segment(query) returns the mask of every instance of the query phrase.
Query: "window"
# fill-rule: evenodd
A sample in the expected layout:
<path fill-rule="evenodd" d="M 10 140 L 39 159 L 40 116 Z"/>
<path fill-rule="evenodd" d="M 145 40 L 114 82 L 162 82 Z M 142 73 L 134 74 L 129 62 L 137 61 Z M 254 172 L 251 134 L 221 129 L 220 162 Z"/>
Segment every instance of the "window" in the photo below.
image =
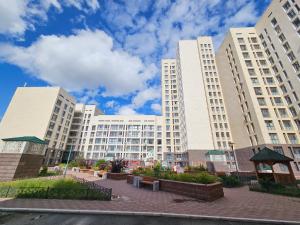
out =
<path fill-rule="evenodd" d="M 263 117 L 270 117 L 269 110 L 267 109 L 261 109 L 261 110 Z"/>
<path fill-rule="evenodd" d="M 279 139 L 277 134 L 275 133 L 270 133 L 269 135 L 272 143 L 275 144 L 279 144 Z"/>
<path fill-rule="evenodd" d="M 246 45 L 240 45 L 240 47 L 242 51 L 246 51 L 247 50 Z"/>
<path fill-rule="evenodd" d="M 279 37 L 280 41 L 283 42 L 287 39 L 285 37 L 284 34 L 280 34 Z"/>
<path fill-rule="evenodd" d="M 275 30 L 277 33 L 277 34 L 281 33 L 281 29 L 279 25 L 278 24 L 275 28 Z"/>
<path fill-rule="evenodd" d="M 250 76 L 255 76 L 255 70 L 253 69 L 248 69 L 248 72 Z"/>
<path fill-rule="evenodd" d="M 288 120 L 284 120 L 282 121 L 283 123 L 284 129 L 287 130 L 292 130 L 293 127 L 292 126 L 291 122 Z"/>
<path fill-rule="evenodd" d="M 253 67 L 251 60 L 245 60 L 246 66 L 249 67 Z"/>
<path fill-rule="evenodd" d="M 274 17 L 271 21 L 271 23 L 274 27 L 277 23 L 277 21 Z"/>
<path fill-rule="evenodd" d="M 281 117 L 287 117 L 287 111 L 283 108 L 279 108 L 278 111 Z"/>
<path fill-rule="evenodd" d="M 238 42 L 240 43 L 244 43 L 244 39 L 242 38 L 238 38 Z"/>
<path fill-rule="evenodd" d="M 279 97 L 274 97 L 274 101 L 277 106 L 279 106 L 283 105 L 282 99 Z"/>
<path fill-rule="evenodd" d="M 286 12 L 291 6 L 290 4 L 287 0 L 286 3 L 282 6 Z"/>
<path fill-rule="evenodd" d="M 292 22 L 295 28 L 297 29 L 300 25 L 300 19 L 298 17 Z"/>
<path fill-rule="evenodd" d="M 292 51 L 286 55 L 288 56 L 288 57 L 291 62 L 295 60 L 296 58 L 293 52 Z"/>
<path fill-rule="evenodd" d="M 288 12 L 287 16 L 288 15 L 290 19 L 293 19 L 296 15 L 295 11 L 292 9 Z"/>
<path fill-rule="evenodd" d="M 285 51 L 289 51 L 290 50 L 290 46 L 287 41 L 284 45 L 283 43 L 283 46 L 285 50 Z"/>
<path fill-rule="evenodd" d="M 251 78 L 252 84 L 259 84 L 259 83 L 257 78 Z"/>
<path fill-rule="evenodd" d="M 288 138 L 291 144 L 297 144 L 298 142 L 297 138 L 295 134 L 288 134 Z"/>
<path fill-rule="evenodd" d="M 255 87 L 254 90 L 256 95 L 262 95 L 263 93 L 262 94 L 262 89 L 259 87 Z"/>
<path fill-rule="evenodd" d="M 295 63 L 293 63 L 294 70 L 297 72 L 299 72 L 300 70 L 300 66 L 297 60 Z"/>
<path fill-rule="evenodd" d="M 265 99 L 263 98 L 257 98 L 258 102 L 260 106 L 265 106 L 266 104 Z"/>
<path fill-rule="evenodd" d="M 274 126 L 273 122 L 270 120 L 266 120 L 265 123 L 268 130 L 274 130 L 275 129 Z"/>
<path fill-rule="evenodd" d="M 250 58 L 249 53 L 247 52 L 243 52 L 243 57 L 246 59 Z"/>
<path fill-rule="evenodd" d="M 270 84 L 274 84 L 274 82 L 273 78 L 269 77 L 267 78 L 266 79 L 267 83 Z"/>
<path fill-rule="evenodd" d="M 270 87 L 270 92 L 271 90 L 272 95 L 278 95 L 278 91 L 276 87 Z"/>

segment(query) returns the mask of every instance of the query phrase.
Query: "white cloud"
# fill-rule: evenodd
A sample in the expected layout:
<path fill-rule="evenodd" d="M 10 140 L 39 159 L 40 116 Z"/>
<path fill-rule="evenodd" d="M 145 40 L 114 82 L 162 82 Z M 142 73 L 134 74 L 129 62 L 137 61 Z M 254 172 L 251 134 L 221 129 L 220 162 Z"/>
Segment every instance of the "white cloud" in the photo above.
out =
<path fill-rule="evenodd" d="M 135 108 L 139 108 L 143 106 L 146 102 L 155 100 L 160 99 L 161 96 L 161 92 L 160 87 L 150 87 L 141 91 L 132 99 L 132 103 Z"/>
<path fill-rule="evenodd" d="M 121 106 L 117 112 L 116 114 L 123 115 L 138 115 L 138 113 L 133 109 L 131 105 L 124 105 L 126 106 Z"/>
<path fill-rule="evenodd" d="M 47 20 L 47 11 L 52 7 L 57 8 L 58 12 L 62 12 L 64 7 L 74 7 L 86 13 L 95 12 L 100 9 L 100 5 L 98 0 L 43 0 L 39 1 L 23 0 L 0 0 L 0 33 L 15 36 L 22 36 L 27 29 L 33 29 L 37 23 L 42 22 Z"/>
<path fill-rule="evenodd" d="M 0 33 L 11 34 L 17 35 L 19 34 L 23 34 L 23 32 L 27 29 L 28 25 L 25 21 L 24 18 L 26 16 L 27 8 L 27 4 L 28 2 L 24 0 L 0 0 L 0 29 Z"/>
<path fill-rule="evenodd" d="M 152 104 L 151 105 L 151 109 L 156 113 L 161 113 L 161 108 L 162 110 L 161 105 L 162 104 L 154 103 Z"/>
<path fill-rule="evenodd" d="M 119 104 L 115 101 L 113 100 L 109 100 L 111 101 L 107 101 L 105 105 L 106 108 L 113 108 L 118 109 L 119 108 Z"/>
<path fill-rule="evenodd" d="M 146 67 L 138 57 L 135 57 L 121 50 L 113 50 L 113 39 L 102 31 L 98 30 L 93 31 L 87 30 L 78 30 L 75 34 L 68 36 L 56 36 L 58 35 L 42 36 L 29 47 L 20 47 L 12 45 L 0 45 L 0 60 L 16 65 L 24 69 L 29 73 L 53 85 L 58 85 L 72 91 L 81 91 L 85 89 L 95 89 L 100 87 L 105 89 L 104 96 L 121 96 L 129 94 L 144 88 L 146 80 L 151 78 L 155 70 L 154 66 Z"/>

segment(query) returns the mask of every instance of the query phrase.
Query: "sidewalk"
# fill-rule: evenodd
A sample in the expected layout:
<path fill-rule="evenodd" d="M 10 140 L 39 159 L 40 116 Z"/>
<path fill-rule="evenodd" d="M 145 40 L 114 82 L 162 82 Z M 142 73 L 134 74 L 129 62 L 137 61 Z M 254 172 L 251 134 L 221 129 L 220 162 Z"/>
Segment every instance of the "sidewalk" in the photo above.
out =
<path fill-rule="evenodd" d="M 274 195 L 255 192 L 249 192 L 248 187 L 234 188 L 230 189 L 224 188 L 225 197 L 213 202 L 204 202 L 193 199 L 187 197 L 161 191 L 157 192 L 153 192 L 149 190 L 135 188 L 124 181 L 106 180 L 100 180 L 90 175 L 81 173 L 68 173 L 92 181 L 105 187 L 112 188 L 113 194 L 120 197 L 109 202 L 103 201 L 67 200 L 39 199 L 0 199 L 0 208 L 25 208 L 62 209 L 87 210 L 135 212 L 146 212 L 169 213 L 210 216 L 232 217 L 239 218 L 267 219 L 276 220 L 300 221 L 300 199 L 283 196 Z"/>

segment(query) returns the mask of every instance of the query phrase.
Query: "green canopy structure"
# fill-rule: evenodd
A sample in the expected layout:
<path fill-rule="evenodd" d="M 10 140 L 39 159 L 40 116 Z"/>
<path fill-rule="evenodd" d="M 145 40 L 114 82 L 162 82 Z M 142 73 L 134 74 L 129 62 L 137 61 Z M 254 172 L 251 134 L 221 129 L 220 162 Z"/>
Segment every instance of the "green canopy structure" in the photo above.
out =
<path fill-rule="evenodd" d="M 257 153 L 250 159 L 254 164 L 257 176 L 258 179 L 262 179 L 268 177 L 270 178 L 277 183 L 286 184 L 295 184 L 296 180 L 292 169 L 290 163 L 293 159 L 286 156 L 266 147 L 265 147 Z M 286 165 L 288 169 L 289 173 L 275 173 L 274 170 L 273 166 L 278 163 L 280 163 Z M 261 163 L 269 165 L 271 167 L 272 173 L 267 173 L 259 171 L 258 167 Z"/>
<path fill-rule="evenodd" d="M 20 136 L 22 137 L 18 137 L 6 138 L 2 139 L 3 141 L 7 141 L 7 142 L 11 141 L 20 142 L 18 141 L 23 142 L 31 142 L 33 143 L 46 145 L 47 143 L 47 142 L 40 139 L 34 136 Z"/>

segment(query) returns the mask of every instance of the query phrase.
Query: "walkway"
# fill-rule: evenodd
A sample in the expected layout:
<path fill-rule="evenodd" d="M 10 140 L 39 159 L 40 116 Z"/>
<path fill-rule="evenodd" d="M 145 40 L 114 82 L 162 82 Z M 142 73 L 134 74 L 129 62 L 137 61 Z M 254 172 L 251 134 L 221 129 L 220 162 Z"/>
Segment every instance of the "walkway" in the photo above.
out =
<path fill-rule="evenodd" d="M 35 199 L 31 200 L 25 199 L 0 199 L 0 207 L 17 208 L 22 208 L 26 207 L 31 208 L 70 209 L 93 210 L 116 211 L 151 212 L 201 215 L 246 218 L 279 220 L 300 221 L 300 199 L 282 196 L 253 192 L 249 191 L 248 187 L 224 189 L 225 197 L 213 202 L 204 202 L 171 193 L 163 192 L 153 192 L 149 190 L 135 188 L 124 181 L 106 180 L 99 180 L 87 174 L 77 173 L 76 176 L 85 178 L 95 182 L 103 186 L 112 188 L 113 194 L 120 197 L 109 202 L 97 201 L 73 200 L 50 200 Z"/>

